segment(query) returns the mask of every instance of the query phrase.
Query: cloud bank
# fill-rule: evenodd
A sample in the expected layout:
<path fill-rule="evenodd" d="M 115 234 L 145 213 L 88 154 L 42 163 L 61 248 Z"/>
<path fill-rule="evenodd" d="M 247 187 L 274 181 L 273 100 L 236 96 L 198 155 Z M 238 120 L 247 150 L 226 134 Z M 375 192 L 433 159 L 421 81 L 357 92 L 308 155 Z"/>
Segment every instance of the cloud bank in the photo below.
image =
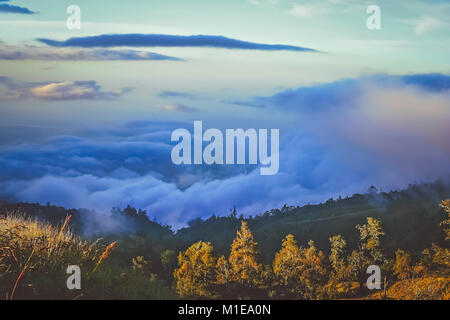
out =
<path fill-rule="evenodd" d="M 450 127 L 450 76 L 436 75 L 389 76 L 385 75 L 346 80 L 282 91 L 272 96 L 255 98 L 262 112 L 288 114 L 291 121 L 280 128 L 280 172 L 274 176 L 260 176 L 258 168 L 246 166 L 174 166 L 170 160 L 170 134 L 173 129 L 183 127 L 192 130 L 192 123 L 179 123 L 155 121 L 139 121 L 111 130 L 101 129 L 88 135 L 56 137 L 44 143 L 27 143 L 4 145 L 0 147 L 0 190 L 6 196 L 23 201 L 52 203 L 69 207 L 85 207 L 107 212 L 114 206 L 124 207 L 128 204 L 147 210 L 150 216 L 179 228 L 193 218 L 227 214 L 234 205 L 240 214 L 253 215 L 284 204 L 297 205 L 320 202 L 332 197 L 343 196 L 365 191 L 372 185 L 386 191 L 404 187 L 410 183 L 450 178 Z M 279 127 L 280 123 L 274 120 L 271 127 Z M 248 127 L 256 126 L 252 120 Z"/>
<path fill-rule="evenodd" d="M 70 38 L 64 41 L 60 41 L 42 38 L 36 40 L 48 45 L 55 47 L 83 47 L 87 48 L 98 47 L 119 47 L 123 46 L 132 47 L 207 47 L 229 49 L 262 50 L 265 51 L 278 51 L 282 50 L 287 51 L 313 52 L 318 51 L 314 49 L 290 45 L 274 44 L 264 44 L 245 41 L 229 38 L 222 36 L 200 35 L 185 36 L 160 34 L 103 34 L 103 35 L 83 37 L 76 37 Z"/>

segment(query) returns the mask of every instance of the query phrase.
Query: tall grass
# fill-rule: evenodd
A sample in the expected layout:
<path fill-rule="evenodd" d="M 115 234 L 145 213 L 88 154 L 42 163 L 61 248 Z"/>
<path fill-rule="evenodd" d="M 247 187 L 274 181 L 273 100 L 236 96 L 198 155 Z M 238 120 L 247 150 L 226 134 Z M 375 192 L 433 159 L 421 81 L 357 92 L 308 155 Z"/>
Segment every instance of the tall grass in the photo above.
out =
<path fill-rule="evenodd" d="M 123 299 L 131 298 L 136 299 L 176 298 L 171 291 L 149 275 L 135 273 L 131 268 L 124 269 L 108 263 L 108 258 L 113 252 L 116 242 L 110 244 L 102 243 L 101 239 L 94 242 L 85 241 L 73 234 L 69 227 L 70 216 L 66 217 L 59 227 L 33 219 L 24 217 L 16 213 L 11 213 L 0 218 L 0 300 L 7 299 Z M 69 265 L 77 265 L 81 268 L 82 290 L 68 290 L 66 283 L 67 279 L 70 275 L 65 272 Z"/>

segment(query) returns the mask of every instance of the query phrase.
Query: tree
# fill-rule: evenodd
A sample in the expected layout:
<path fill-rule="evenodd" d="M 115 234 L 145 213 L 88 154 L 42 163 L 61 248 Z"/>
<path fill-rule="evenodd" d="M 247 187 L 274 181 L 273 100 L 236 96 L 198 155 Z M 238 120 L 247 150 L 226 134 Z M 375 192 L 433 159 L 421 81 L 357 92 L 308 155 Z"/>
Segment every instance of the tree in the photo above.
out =
<path fill-rule="evenodd" d="M 221 256 L 217 261 L 216 268 L 216 272 L 217 276 L 216 279 L 216 283 L 219 285 L 226 285 L 230 282 L 231 278 L 231 267 L 225 256 Z"/>
<path fill-rule="evenodd" d="M 279 290 L 285 295 L 297 298 L 314 299 L 318 297 L 319 292 L 326 281 L 326 269 L 324 265 L 324 257 L 323 253 L 315 248 L 313 241 L 309 241 L 309 248 L 302 248 L 297 245 L 293 235 L 288 235 L 283 241 L 281 250 L 276 254 L 273 266 L 274 273 L 280 284 Z"/>
<path fill-rule="evenodd" d="M 368 216 L 367 220 L 367 224 L 361 225 L 356 226 L 360 233 L 360 250 L 368 254 L 368 256 L 371 261 L 368 261 L 372 264 L 380 264 L 384 263 L 384 256 L 381 244 L 381 237 L 385 235 L 385 233 L 383 230 L 382 225 L 380 220 Z"/>
<path fill-rule="evenodd" d="M 229 262 L 231 266 L 231 280 L 244 285 L 256 285 L 260 284 L 260 278 L 262 269 L 262 265 L 257 262 L 257 244 L 254 240 L 253 236 L 248 227 L 246 222 L 242 220 L 241 229 L 237 233 L 237 235 L 232 244 L 229 258 Z"/>
<path fill-rule="evenodd" d="M 344 250 L 346 246 L 346 241 L 341 235 L 337 235 L 329 238 L 330 243 L 331 251 L 329 258 L 333 271 L 333 275 L 336 280 L 344 280 L 347 276 L 346 263 L 344 255 Z"/>
<path fill-rule="evenodd" d="M 395 262 L 393 270 L 395 275 L 397 276 L 399 280 L 403 280 L 408 279 L 411 275 L 413 271 L 413 270 L 411 266 L 411 258 L 409 254 L 403 250 L 399 249 L 395 252 L 396 257 Z"/>
<path fill-rule="evenodd" d="M 450 268 L 450 250 L 446 247 L 442 247 L 433 242 L 431 248 L 427 248 L 423 250 L 422 255 L 420 262 L 420 266 L 424 269 L 424 273 L 433 274 L 444 275 L 448 275 L 448 271 Z M 448 216 L 440 224 L 445 234 L 445 241 L 450 241 L 450 199 L 441 202 L 440 206 Z"/>
<path fill-rule="evenodd" d="M 303 297 L 307 299 L 315 299 L 319 298 L 319 294 L 321 293 L 322 289 L 326 282 L 326 275 L 327 271 L 325 267 L 324 262 L 325 257 L 322 251 L 317 250 L 314 244 L 314 241 L 310 240 L 308 244 L 308 248 L 302 249 L 302 258 L 300 262 L 302 266 L 301 276 L 300 279 L 305 290 Z"/>
<path fill-rule="evenodd" d="M 235 298 L 239 294 L 235 290 L 233 283 L 231 281 L 231 266 L 226 257 L 222 256 L 217 260 L 216 269 L 216 288 L 219 294 L 222 299 L 231 299 Z"/>
<path fill-rule="evenodd" d="M 188 248 L 184 253 L 180 252 L 178 258 L 178 262 L 179 268 L 174 271 L 174 276 L 176 280 L 176 289 L 181 297 L 202 298 L 211 298 L 215 296 L 213 290 L 216 277 L 215 269 L 216 261 L 212 254 L 213 250 L 212 245 L 208 242 L 199 241 Z"/>
<path fill-rule="evenodd" d="M 450 240 L 450 199 L 444 201 L 442 201 L 440 205 L 444 210 L 444 213 L 447 213 L 447 219 L 446 219 L 440 223 L 442 224 L 440 224 L 446 236 L 445 240 Z"/>
<path fill-rule="evenodd" d="M 170 278 L 172 271 L 176 268 L 177 262 L 177 257 L 175 251 L 173 250 L 166 249 L 161 253 L 160 258 L 162 269 L 163 275 L 168 279 Z"/>
<path fill-rule="evenodd" d="M 301 287 L 300 281 L 302 268 L 301 263 L 301 250 L 297 244 L 292 234 L 288 234 L 282 243 L 282 248 L 276 255 L 273 264 L 273 272 L 279 282 L 280 287 L 279 291 L 283 291 L 283 294 L 294 295 L 300 295 Z"/>

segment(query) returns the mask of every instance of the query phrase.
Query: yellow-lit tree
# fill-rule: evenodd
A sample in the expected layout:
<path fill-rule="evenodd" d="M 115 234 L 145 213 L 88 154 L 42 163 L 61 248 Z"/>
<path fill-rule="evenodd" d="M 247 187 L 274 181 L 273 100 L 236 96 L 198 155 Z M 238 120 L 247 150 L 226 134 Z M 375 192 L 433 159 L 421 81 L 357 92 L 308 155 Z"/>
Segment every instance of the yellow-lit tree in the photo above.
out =
<path fill-rule="evenodd" d="M 241 229 L 237 233 L 237 235 L 232 244 L 229 259 L 229 263 L 231 267 L 230 280 L 237 283 L 248 286 L 257 286 L 261 284 L 261 279 L 262 265 L 257 260 L 257 244 L 254 240 L 253 236 L 248 227 L 246 222 L 242 220 Z"/>
<path fill-rule="evenodd" d="M 357 274 L 357 270 L 352 264 L 348 262 L 344 252 L 346 245 L 346 241 L 340 234 L 329 238 L 331 250 L 329 259 L 332 269 L 328 283 L 324 288 L 325 295 L 329 298 L 341 298 L 354 296 L 360 288 L 360 284 L 355 281 Z M 355 251 L 352 258 L 356 258 L 357 254 Z"/>
<path fill-rule="evenodd" d="M 178 258 L 178 262 L 179 268 L 174 271 L 174 276 L 176 280 L 176 289 L 181 297 L 200 298 L 207 298 L 214 297 L 213 287 L 215 283 L 216 277 L 215 267 L 216 263 L 215 259 L 212 253 L 213 249 L 212 245 L 208 242 L 199 241 L 188 248 L 184 253 L 180 252 Z"/>
<path fill-rule="evenodd" d="M 371 261 L 368 261 L 368 263 L 373 264 L 383 264 L 385 259 L 382 248 L 381 243 L 381 237 L 385 235 L 382 225 L 381 220 L 370 217 L 367 217 L 367 224 L 361 225 L 356 226 L 360 233 L 360 251 L 367 253 L 368 257 Z"/>
<path fill-rule="evenodd" d="M 217 275 L 216 282 L 219 285 L 225 285 L 229 283 L 231 279 L 231 267 L 225 256 L 221 256 L 217 261 L 216 267 L 216 271 Z"/>
<path fill-rule="evenodd" d="M 431 247 L 424 250 L 422 254 L 420 265 L 425 269 L 425 273 L 432 273 L 437 274 L 444 275 L 448 276 L 450 268 L 450 250 L 446 247 L 442 247 L 435 243 L 433 243 Z M 443 208 L 444 212 L 447 216 L 440 224 L 445 234 L 445 241 L 449 242 L 450 238 L 450 199 L 441 202 L 440 205 Z"/>
<path fill-rule="evenodd" d="M 344 250 L 346 246 L 346 241 L 341 235 L 337 235 L 329 238 L 331 250 L 329 258 L 333 271 L 334 277 L 338 280 L 343 280 L 347 277 L 346 270 L 346 264 L 344 254 Z"/>
<path fill-rule="evenodd" d="M 279 282 L 279 290 L 282 291 L 283 295 L 291 295 L 296 296 L 300 295 L 302 289 L 300 281 L 302 269 L 301 260 L 301 249 L 297 244 L 292 234 L 288 234 L 282 243 L 282 248 L 276 255 L 273 264 L 273 272 Z"/>
<path fill-rule="evenodd" d="M 447 218 L 443 221 L 441 222 L 441 226 L 446 236 L 445 240 L 450 240 L 450 199 L 449 199 L 441 202 L 440 206 L 444 209 L 444 213 L 448 214 L 447 215 Z"/>
<path fill-rule="evenodd" d="M 395 252 L 396 257 L 395 262 L 393 270 L 395 275 L 397 276 L 399 280 L 403 280 L 407 279 L 412 275 L 413 269 L 411 265 L 411 258 L 409 254 L 403 250 L 399 249 Z"/>
<path fill-rule="evenodd" d="M 297 245 L 293 235 L 288 235 L 283 241 L 281 250 L 276 255 L 273 265 L 274 273 L 280 283 L 279 289 L 283 295 L 292 296 L 297 298 L 314 299 L 318 298 L 326 281 L 326 275 L 327 271 L 324 264 L 324 254 L 316 249 L 313 241 L 310 241 L 308 248 L 302 248 Z"/>
<path fill-rule="evenodd" d="M 314 241 L 310 240 L 308 244 L 308 248 L 302 249 L 302 258 L 300 262 L 302 266 L 302 270 L 300 279 L 305 290 L 304 294 L 304 298 L 309 299 L 315 299 L 320 298 L 322 291 L 323 287 L 326 282 L 326 277 L 327 271 L 325 267 L 324 262 L 325 257 L 322 251 L 315 249 Z"/>

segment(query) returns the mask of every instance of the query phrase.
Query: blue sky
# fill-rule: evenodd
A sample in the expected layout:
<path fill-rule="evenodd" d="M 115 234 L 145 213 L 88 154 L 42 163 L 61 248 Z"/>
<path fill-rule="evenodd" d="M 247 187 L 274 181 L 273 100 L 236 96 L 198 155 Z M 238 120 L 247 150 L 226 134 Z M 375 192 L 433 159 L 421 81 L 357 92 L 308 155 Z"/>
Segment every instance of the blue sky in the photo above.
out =
<path fill-rule="evenodd" d="M 298 0 L 162 1 L 137 0 L 130 3 L 107 1 L 50 1 L 2 0 L 0 4 L 0 125 L 0 185 L 7 196 L 18 200 L 48 202 L 73 207 L 87 207 L 106 212 L 113 206 L 130 204 L 147 210 L 162 221 L 178 226 L 195 217 L 226 213 L 233 205 L 246 214 L 256 214 L 288 202 L 294 205 L 325 200 L 329 197 L 365 191 L 372 184 L 382 188 L 400 188 L 408 184 L 448 176 L 450 149 L 448 143 L 450 51 L 449 32 L 450 2 L 437 0 L 367 1 L 344 0 L 302 1 Z M 192 128 L 192 120 L 203 120 L 207 127 L 228 128 L 281 128 L 281 146 L 280 173 L 275 177 L 259 177 L 253 167 L 176 167 L 170 163 L 170 131 L 178 127 Z M 381 30 L 368 30 L 366 7 L 372 3 L 381 7 Z M 81 30 L 68 30 L 66 8 L 74 3 L 81 8 Z"/>

